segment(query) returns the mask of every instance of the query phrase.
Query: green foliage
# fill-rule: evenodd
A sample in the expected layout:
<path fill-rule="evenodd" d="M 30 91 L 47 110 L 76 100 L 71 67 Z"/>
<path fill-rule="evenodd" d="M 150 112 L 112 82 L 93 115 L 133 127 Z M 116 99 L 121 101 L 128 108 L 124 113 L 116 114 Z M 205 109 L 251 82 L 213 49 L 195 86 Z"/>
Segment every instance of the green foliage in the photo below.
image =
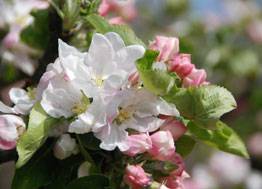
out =
<path fill-rule="evenodd" d="M 63 29 L 64 31 L 68 31 L 68 30 L 72 29 L 75 24 L 76 21 L 79 16 L 80 6 L 77 0 L 66 0 L 62 10 L 64 15 L 63 20 Z"/>
<path fill-rule="evenodd" d="M 66 189 L 100 189 L 107 188 L 109 185 L 109 179 L 107 177 L 100 175 L 91 175 L 89 176 L 83 177 L 76 179 L 69 183 Z"/>
<path fill-rule="evenodd" d="M 77 177 L 76 171 L 83 159 L 81 155 L 72 156 L 64 160 L 60 160 L 55 158 L 53 154 L 53 147 L 56 140 L 48 140 L 43 147 L 38 150 L 33 156 L 27 164 L 20 168 L 16 169 L 12 185 L 12 189 L 35 189 L 39 188 L 43 186 L 48 189 L 57 189 L 57 188 L 61 189 L 65 188 L 69 180 L 73 179 Z"/>
<path fill-rule="evenodd" d="M 100 141 L 100 140 L 95 137 L 93 133 L 89 132 L 91 133 L 82 134 L 77 136 L 81 139 L 81 140 L 84 147 L 90 150 L 100 150 L 101 148 L 99 146 L 101 142 Z"/>
<path fill-rule="evenodd" d="M 81 0 L 77 0 L 80 1 L 81 5 L 81 15 L 85 16 L 86 15 L 97 13 L 98 13 L 98 9 L 100 4 L 102 0 L 91 0 L 91 3 L 90 0 L 84 1 L 84 2 Z"/>
<path fill-rule="evenodd" d="M 179 111 L 182 116 L 189 119 L 193 119 L 195 110 L 194 109 L 195 104 L 194 103 L 193 97 L 187 89 L 183 88 L 177 88 L 175 85 L 167 94 L 163 96 L 163 99 L 170 103 L 172 103 L 176 105 L 176 107 Z"/>
<path fill-rule="evenodd" d="M 28 127 L 26 133 L 22 136 L 18 142 L 17 146 L 17 150 L 19 158 L 16 165 L 17 168 L 21 167 L 26 164 L 33 155 L 45 142 L 48 137 L 49 132 L 55 127 L 59 120 L 60 119 L 51 118 L 43 109 L 40 104 L 40 102 L 37 102 L 34 106 L 30 113 Z"/>
<path fill-rule="evenodd" d="M 41 50 L 45 50 L 48 44 L 49 38 L 49 26 L 48 22 L 49 18 L 48 19 L 50 9 L 47 9 L 43 10 L 33 10 L 31 13 L 31 14 L 34 18 L 34 22 L 23 30 L 20 35 L 21 37 L 22 42 L 34 48 Z"/>
<path fill-rule="evenodd" d="M 184 159 L 191 153 L 196 143 L 196 141 L 192 136 L 186 135 L 184 135 L 180 137 L 175 143 L 176 149 L 176 153 L 180 154 Z"/>
<path fill-rule="evenodd" d="M 222 115 L 236 108 L 236 102 L 234 98 L 230 92 L 224 88 L 218 86 L 212 85 L 201 85 L 203 86 L 194 87 L 190 87 L 189 90 L 192 96 L 193 96 L 195 107 L 194 114 L 194 120 L 200 127 L 209 129 L 211 128 L 215 128 L 217 122 Z"/>
<path fill-rule="evenodd" d="M 136 61 L 137 70 L 138 70 L 140 78 L 147 89 L 153 93 L 159 95 L 163 95 L 167 93 L 173 87 L 175 83 L 175 79 L 166 72 L 162 70 L 158 69 L 153 69 L 153 64 L 157 57 L 159 53 L 158 51 L 155 51 L 147 49 L 144 56 L 140 59 Z"/>
<path fill-rule="evenodd" d="M 209 130 L 203 129 L 199 127 L 192 121 L 188 123 L 188 130 L 198 138 L 203 141 L 207 144 L 216 148 L 222 151 L 230 153 L 247 158 L 249 158 L 246 148 L 243 142 L 239 136 L 235 133 L 233 129 L 229 128 L 226 124 L 220 121 L 218 121 L 216 125 L 217 129 L 215 130 Z"/>
<path fill-rule="evenodd" d="M 103 34 L 107 33 L 108 32 L 114 32 L 119 34 L 125 43 L 125 45 L 140 45 L 145 46 L 145 45 L 135 34 L 129 27 L 121 25 L 113 25 L 109 23 L 106 19 L 100 16 L 95 14 L 92 14 L 85 17 L 87 21 L 91 23 L 97 30 L 99 32 Z"/>
<path fill-rule="evenodd" d="M 85 148 L 83 143 L 80 137 L 78 136 L 80 135 L 76 135 L 77 137 L 77 138 L 79 145 L 80 150 L 86 161 L 90 162 L 91 164 L 95 166 L 95 162 L 94 161 L 88 152 Z"/>

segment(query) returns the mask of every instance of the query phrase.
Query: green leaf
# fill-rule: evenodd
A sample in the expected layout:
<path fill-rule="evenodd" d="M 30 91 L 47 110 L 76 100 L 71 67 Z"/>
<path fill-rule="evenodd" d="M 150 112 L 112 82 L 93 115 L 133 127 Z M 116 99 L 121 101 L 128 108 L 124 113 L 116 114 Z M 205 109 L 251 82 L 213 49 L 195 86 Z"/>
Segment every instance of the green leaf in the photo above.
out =
<path fill-rule="evenodd" d="M 20 168 L 15 170 L 15 174 L 12 183 L 12 189 L 36 189 L 40 187 L 41 186 L 45 186 L 51 183 L 52 182 L 50 176 L 52 172 L 54 167 L 56 167 L 55 159 L 53 155 L 53 154 L 49 152 L 52 151 L 53 145 L 48 144 L 44 146 L 41 150 L 37 152 L 29 162 L 24 166 Z"/>
<path fill-rule="evenodd" d="M 22 136 L 18 142 L 17 147 L 18 156 L 19 156 L 16 166 L 17 168 L 21 167 L 29 161 L 29 160 L 37 150 L 38 149 L 42 146 L 48 137 L 49 131 L 53 129 L 56 125 L 56 123 L 60 120 L 51 117 L 44 111 L 40 104 L 40 102 L 37 102 L 34 106 L 30 113 L 29 118 L 29 122 L 28 127 L 26 133 Z"/>
<path fill-rule="evenodd" d="M 99 32 L 103 34 L 107 33 L 108 32 L 114 32 L 119 34 L 125 43 L 125 45 L 141 45 L 145 47 L 145 45 L 135 34 L 129 27 L 121 25 L 113 25 L 109 23 L 106 19 L 96 14 L 92 14 L 85 17 L 97 30 Z"/>
<path fill-rule="evenodd" d="M 34 18 L 34 22 L 23 30 L 20 35 L 22 42 L 34 48 L 40 49 L 41 50 L 45 50 L 48 44 L 49 38 L 49 33 L 48 18 L 50 9 L 40 10 L 38 10 L 34 9 L 31 13 L 31 14 Z"/>
<path fill-rule="evenodd" d="M 153 93 L 159 95 L 163 95 L 167 93 L 174 86 L 175 82 L 174 78 L 164 71 L 159 69 L 153 69 L 153 64 L 157 57 L 159 53 L 158 51 L 155 51 L 147 49 L 144 56 L 140 59 L 136 61 L 136 66 L 138 70 L 140 78 L 147 89 Z"/>
<path fill-rule="evenodd" d="M 79 145 L 80 150 L 86 161 L 90 162 L 91 164 L 95 166 L 95 162 L 94 161 L 88 152 L 85 148 L 83 143 L 80 137 L 78 136 L 80 135 L 76 135 Z"/>
<path fill-rule="evenodd" d="M 184 135 L 180 137 L 175 143 L 176 149 L 176 153 L 178 153 L 184 158 L 186 158 L 192 151 L 196 143 L 196 141 L 192 136 L 186 135 Z"/>
<path fill-rule="evenodd" d="M 203 129 L 199 127 L 192 121 L 188 124 L 188 130 L 198 138 L 203 141 L 207 144 L 216 148 L 222 151 L 226 152 L 240 156 L 247 158 L 249 158 L 246 148 L 242 140 L 241 139 L 234 130 L 229 127 L 224 123 L 220 121 L 218 121 L 216 125 L 217 129 L 215 130 L 209 130 Z"/>
<path fill-rule="evenodd" d="M 100 150 L 101 148 L 99 146 L 101 142 L 101 141 L 96 138 L 93 133 L 90 132 L 90 133 L 78 135 L 78 136 L 81 140 L 84 147 L 90 150 Z"/>
<path fill-rule="evenodd" d="M 166 95 L 162 96 L 164 100 L 168 101 L 167 102 L 175 104 L 177 108 L 182 116 L 189 119 L 193 119 L 195 110 L 194 111 L 194 106 L 195 106 L 193 97 L 187 89 L 183 88 L 177 88 L 175 85 Z"/>
<path fill-rule="evenodd" d="M 76 179 L 69 183 L 66 189 L 101 189 L 105 188 L 109 186 L 109 179 L 107 177 L 100 175 L 91 175 L 89 176 L 83 177 Z"/>
<path fill-rule="evenodd" d="M 190 87 L 189 90 L 192 96 L 193 96 L 195 107 L 194 112 L 195 110 L 194 120 L 200 127 L 209 129 L 216 128 L 216 124 L 220 117 L 224 114 L 236 108 L 236 102 L 234 98 L 230 92 L 226 89 L 218 86 L 212 85 L 201 85 L 203 86 L 194 87 Z"/>

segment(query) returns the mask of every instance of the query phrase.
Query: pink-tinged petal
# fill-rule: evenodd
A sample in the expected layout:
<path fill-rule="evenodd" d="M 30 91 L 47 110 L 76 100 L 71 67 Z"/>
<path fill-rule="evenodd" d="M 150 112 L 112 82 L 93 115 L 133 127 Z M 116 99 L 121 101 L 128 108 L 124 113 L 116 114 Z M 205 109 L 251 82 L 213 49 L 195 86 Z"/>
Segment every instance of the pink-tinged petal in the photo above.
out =
<path fill-rule="evenodd" d="M 170 59 L 174 57 L 179 51 L 179 42 L 178 38 L 174 37 L 156 36 L 156 39 L 154 43 L 151 47 L 152 50 L 159 50 L 160 52 L 159 56 L 158 57 L 158 61 L 164 60 L 165 61 Z"/>
<path fill-rule="evenodd" d="M 178 168 L 171 172 L 170 175 L 177 176 L 181 176 L 184 170 L 185 166 L 183 158 L 177 153 L 176 152 L 170 161 L 171 162 L 177 165 L 178 167 Z"/>
<path fill-rule="evenodd" d="M 145 152 L 151 148 L 152 146 L 152 142 L 150 137 L 147 132 L 147 134 L 142 134 L 132 135 L 128 136 L 129 144 L 129 148 L 128 150 L 123 152 L 123 153 L 131 156 L 135 156 L 136 154 L 140 154 Z"/>
<path fill-rule="evenodd" d="M 183 86 L 187 88 L 192 85 L 193 86 L 198 86 L 204 83 L 204 82 L 206 78 L 206 74 L 205 70 L 201 69 L 200 70 L 196 69 L 193 69 L 191 73 L 186 77 L 184 78 L 183 82 Z"/>
<path fill-rule="evenodd" d="M 185 133 L 187 129 L 185 125 L 181 122 L 176 120 L 176 119 L 172 117 L 168 117 L 164 123 L 160 128 L 160 130 L 165 131 L 170 131 L 173 137 L 174 141 L 176 141 Z"/>
<path fill-rule="evenodd" d="M 37 100 L 40 100 L 42 96 L 43 91 L 46 89 L 49 83 L 50 79 L 52 79 L 56 74 L 56 73 L 52 71 L 47 71 L 49 72 L 45 72 L 40 79 L 39 83 L 37 87 L 35 95 Z"/>
<path fill-rule="evenodd" d="M 139 75 L 137 71 L 135 72 L 129 76 L 128 80 L 131 84 L 131 86 L 133 86 L 137 84 L 139 80 Z"/>
<path fill-rule="evenodd" d="M 107 2 L 107 0 L 102 0 L 101 4 L 99 6 L 98 11 L 99 15 L 104 16 L 106 15 L 110 8 L 110 6 Z"/>
<path fill-rule="evenodd" d="M 3 40 L 3 44 L 6 49 L 10 49 L 16 46 L 20 38 L 20 33 L 22 28 L 18 26 L 14 25 L 16 26 L 14 26 L 11 28 L 11 32 L 10 32 L 5 36 Z"/>
<path fill-rule="evenodd" d="M 16 144 L 18 139 L 24 134 L 25 130 L 26 130 L 24 121 L 19 117 L 14 115 L 0 115 L 0 148 L 4 150 L 8 150 L 14 148 Z"/>
<path fill-rule="evenodd" d="M 113 17 L 115 18 L 111 18 L 108 20 L 110 24 L 123 25 L 125 24 L 123 21 L 122 17 Z"/>
<path fill-rule="evenodd" d="M 167 187 L 171 189 L 185 189 L 184 185 L 183 184 L 183 180 L 190 177 L 189 174 L 184 171 L 183 172 L 181 176 L 177 176 L 171 175 L 168 177 L 160 178 L 159 180 L 160 182 L 164 182 L 166 187 Z"/>
<path fill-rule="evenodd" d="M 154 134 L 150 136 L 152 141 L 152 148 L 148 150 L 148 152 L 150 155 L 152 159 L 157 159 L 163 161 L 167 161 L 171 160 L 175 152 L 174 140 L 173 139 L 172 134 L 168 131 L 159 131 Z"/>
<path fill-rule="evenodd" d="M 140 188 L 146 185 L 150 180 L 147 176 L 143 168 L 138 165 L 128 165 L 126 169 L 126 171 L 124 177 L 125 182 L 133 188 L 133 189 Z"/>
<path fill-rule="evenodd" d="M 171 61 L 167 62 L 168 66 L 170 70 L 168 71 L 172 72 L 176 72 L 179 76 L 179 77 L 183 79 L 185 77 L 190 74 L 191 71 L 195 68 L 194 64 L 191 64 L 191 55 L 189 54 L 178 54 L 178 55 L 174 57 Z"/>

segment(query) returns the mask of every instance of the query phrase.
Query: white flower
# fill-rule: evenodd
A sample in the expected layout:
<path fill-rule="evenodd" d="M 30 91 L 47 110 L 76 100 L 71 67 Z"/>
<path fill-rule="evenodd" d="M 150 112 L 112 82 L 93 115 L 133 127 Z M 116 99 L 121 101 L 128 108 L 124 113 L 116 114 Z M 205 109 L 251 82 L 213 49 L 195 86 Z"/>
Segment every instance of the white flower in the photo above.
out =
<path fill-rule="evenodd" d="M 101 148 L 107 150 L 114 150 L 117 146 L 121 151 L 125 151 L 129 148 L 128 135 L 127 128 L 136 130 L 140 132 L 151 132 L 156 130 L 163 124 L 164 120 L 157 118 L 158 114 L 163 114 L 173 116 L 179 116 L 179 113 L 173 104 L 169 104 L 162 99 L 151 93 L 145 89 L 140 90 L 133 88 L 120 91 L 116 94 L 114 96 L 110 97 L 104 101 L 97 102 L 97 104 L 91 104 L 89 109 L 81 117 L 82 125 L 81 123 L 82 128 L 79 126 L 77 131 L 72 124 L 68 130 L 72 132 L 81 133 L 86 132 L 85 128 L 93 128 L 88 130 L 93 131 L 96 137 L 102 141 L 100 145 Z M 98 117 L 94 115 L 99 115 L 99 119 Z"/>
<path fill-rule="evenodd" d="M 95 34 L 92 39 L 92 40 L 88 53 L 81 53 L 72 47 L 59 40 L 59 59 L 56 64 L 51 64 L 48 69 L 56 69 L 56 76 L 50 80 L 47 89 L 43 92 L 41 104 L 45 111 L 51 116 L 57 118 L 62 117 L 62 116 L 67 118 L 77 114 L 79 119 L 72 123 L 78 133 L 82 131 L 77 131 L 81 124 L 82 114 L 89 108 L 89 104 L 84 101 L 85 97 L 92 98 L 95 105 L 97 96 L 101 96 L 100 100 L 117 92 L 128 82 L 129 75 L 135 71 L 135 60 L 143 56 L 145 49 L 141 46 L 137 45 L 125 46 L 123 41 L 119 35 L 111 32 L 104 35 L 100 34 Z M 84 132 L 87 132 L 90 128 L 86 127 Z"/>

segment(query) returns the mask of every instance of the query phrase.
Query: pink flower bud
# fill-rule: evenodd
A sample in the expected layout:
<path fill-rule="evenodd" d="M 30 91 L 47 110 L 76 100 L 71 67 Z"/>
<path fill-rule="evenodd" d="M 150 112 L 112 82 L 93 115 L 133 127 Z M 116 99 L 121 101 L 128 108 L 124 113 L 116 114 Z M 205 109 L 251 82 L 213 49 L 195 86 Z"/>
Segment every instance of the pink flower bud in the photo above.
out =
<path fill-rule="evenodd" d="M 194 86 L 198 86 L 204 83 L 204 82 L 206 78 L 206 74 L 205 70 L 201 69 L 200 70 L 196 69 L 193 69 L 189 75 L 183 79 L 183 86 L 187 88 L 192 85 Z"/>
<path fill-rule="evenodd" d="M 115 18 L 111 18 L 108 20 L 110 24 L 112 24 L 121 25 L 119 24 L 124 25 L 125 23 L 123 21 L 122 17 L 113 17 Z"/>
<path fill-rule="evenodd" d="M 59 139 L 56 143 L 53 150 L 54 150 L 54 156 L 57 158 L 62 160 L 72 155 L 73 154 L 77 154 L 79 151 L 77 143 L 76 145 L 76 140 L 72 138 L 71 137 L 69 134 L 62 134 Z"/>
<path fill-rule="evenodd" d="M 17 142 L 17 141 L 24 133 L 26 129 L 24 121 L 21 118 L 17 116 L 11 115 L 0 115 L 0 148 L 4 150 L 8 150 L 13 148 L 16 146 Z"/>
<path fill-rule="evenodd" d="M 183 158 L 177 153 L 176 152 L 170 161 L 171 162 L 177 165 L 178 167 L 178 168 L 171 172 L 170 171 L 170 175 L 177 176 L 181 176 L 184 170 L 185 166 Z"/>
<path fill-rule="evenodd" d="M 154 134 L 150 136 L 152 141 L 152 148 L 148 150 L 148 151 L 151 156 L 151 158 L 156 159 L 163 161 L 167 161 L 171 159 L 173 157 L 175 150 L 174 141 L 172 135 L 169 131 L 159 131 Z"/>
<path fill-rule="evenodd" d="M 135 135 L 132 135 L 128 136 L 129 144 L 130 148 L 126 151 L 122 153 L 127 154 L 131 156 L 135 156 L 134 155 L 143 153 L 150 149 L 152 146 L 152 142 L 150 136 L 147 134 L 139 134 Z"/>
<path fill-rule="evenodd" d="M 139 76 L 138 72 L 135 72 L 129 76 L 128 80 L 131 84 L 131 86 L 133 86 L 137 84 L 139 80 Z"/>
<path fill-rule="evenodd" d="M 189 54 L 180 54 L 176 56 L 173 59 L 167 63 L 169 67 L 170 70 L 168 71 L 172 72 L 176 72 L 181 79 L 182 79 L 190 74 L 191 72 L 195 67 L 195 65 L 193 64 L 191 64 L 191 55 Z"/>
<path fill-rule="evenodd" d="M 177 54 L 178 54 L 179 50 L 179 42 L 178 38 L 174 37 L 156 36 L 156 39 L 154 43 L 151 47 L 152 50 L 159 50 L 160 52 L 159 56 L 158 57 L 158 61 L 164 60 L 165 61 L 171 59 Z"/>
<path fill-rule="evenodd" d="M 110 8 L 110 6 L 107 2 L 106 0 L 102 0 L 101 4 L 99 6 L 98 11 L 99 15 L 104 16 L 106 15 Z"/>
<path fill-rule="evenodd" d="M 172 117 L 168 117 L 161 127 L 160 126 L 160 130 L 165 131 L 170 131 L 173 137 L 174 141 L 176 141 L 185 133 L 187 129 L 185 125 L 181 122 L 176 120 L 176 119 Z"/>
<path fill-rule="evenodd" d="M 143 169 L 143 168 L 138 165 L 128 165 L 126 169 L 126 171 L 124 177 L 125 182 L 129 185 L 132 186 L 133 189 L 137 189 L 142 187 L 146 185 L 150 180 L 147 176 Z"/>
<path fill-rule="evenodd" d="M 165 183 L 165 186 L 171 189 L 184 189 L 183 180 L 186 178 L 190 178 L 189 174 L 184 171 L 183 172 L 181 176 L 177 176 L 171 175 L 169 177 L 161 178 L 160 181 Z"/>

